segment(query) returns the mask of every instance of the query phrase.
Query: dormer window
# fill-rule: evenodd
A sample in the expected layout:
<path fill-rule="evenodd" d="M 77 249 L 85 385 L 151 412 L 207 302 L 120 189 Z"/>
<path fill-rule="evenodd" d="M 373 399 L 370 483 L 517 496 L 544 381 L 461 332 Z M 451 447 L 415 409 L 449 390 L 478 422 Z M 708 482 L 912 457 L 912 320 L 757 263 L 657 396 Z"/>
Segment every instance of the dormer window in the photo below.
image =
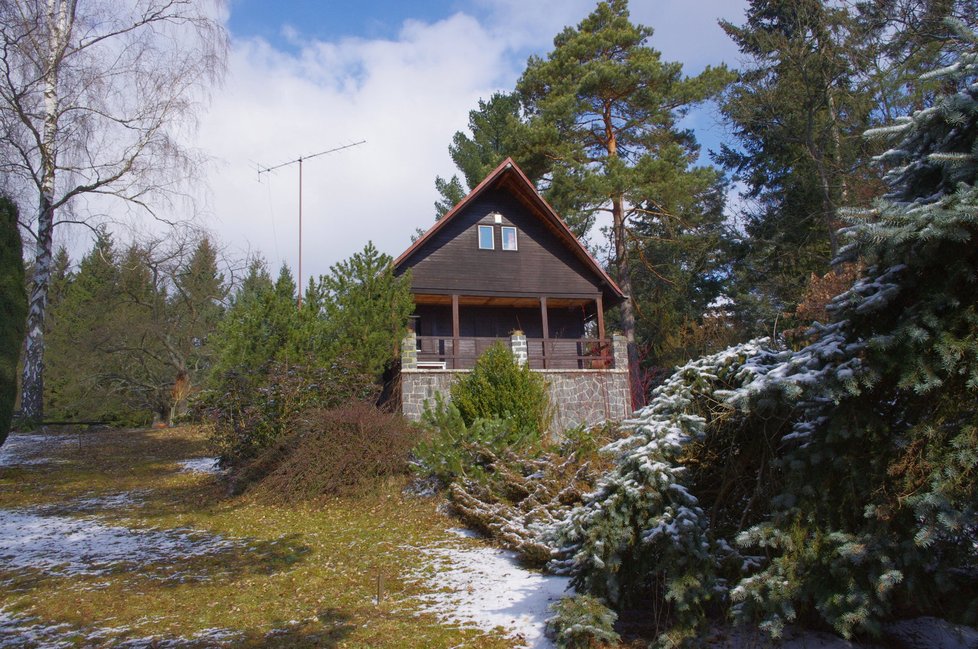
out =
<path fill-rule="evenodd" d="M 505 226 L 501 228 L 501 234 L 502 250 L 507 251 L 518 251 L 517 242 L 517 229 L 514 227 Z"/>
<path fill-rule="evenodd" d="M 494 230 L 493 226 L 479 225 L 478 229 L 479 249 L 488 250 L 494 250 Z"/>

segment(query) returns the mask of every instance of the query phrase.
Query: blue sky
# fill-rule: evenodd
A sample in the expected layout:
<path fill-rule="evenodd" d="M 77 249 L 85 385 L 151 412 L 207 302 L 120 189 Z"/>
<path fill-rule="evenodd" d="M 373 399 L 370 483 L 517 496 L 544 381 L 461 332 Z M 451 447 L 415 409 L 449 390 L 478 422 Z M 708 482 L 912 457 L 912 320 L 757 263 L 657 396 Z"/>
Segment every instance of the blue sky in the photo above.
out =
<path fill-rule="evenodd" d="M 267 166 L 364 139 L 367 144 L 303 164 L 303 276 L 325 274 L 330 266 L 358 251 L 371 239 L 379 249 L 396 257 L 408 244 L 414 229 L 432 224 L 435 175 L 449 176 L 455 171 L 447 150 L 453 133 L 466 127 L 468 111 L 494 91 L 512 89 L 530 54 L 547 55 L 554 37 L 565 25 L 575 25 L 594 8 L 595 0 L 429 0 L 423 3 L 388 0 L 296 0 L 290 1 L 230 0 L 225 21 L 232 39 L 227 80 L 201 117 L 196 144 L 214 160 L 206 179 L 209 190 L 202 220 L 233 255 L 262 254 L 274 270 L 282 263 L 298 268 L 298 170 L 292 166 L 258 178 L 256 164 Z M 669 60 L 680 61 L 691 75 L 710 63 L 736 65 L 736 50 L 716 24 L 719 17 L 741 23 L 746 0 L 631 0 L 632 20 L 655 28 L 652 44 Z M 726 136 L 709 106 L 691 116 L 687 123 L 706 147 L 716 147 Z"/>
<path fill-rule="evenodd" d="M 410 19 L 431 22 L 448 16 L 463 4 L 452 0 L 427 0 L 423 2 L 409 2 L 397 0 L 288 0 L 277 2 L 266 0 L 231 0 L 228 29 L 238 37 L 262 37 L 276 47 L 284 49 L 293 49 L 293 45 L 283 31 L 284 25 L 297 30 L 307 39 L 334 40 L 351 37 L 388 39 L 396 37 L 404 21 Z"/>

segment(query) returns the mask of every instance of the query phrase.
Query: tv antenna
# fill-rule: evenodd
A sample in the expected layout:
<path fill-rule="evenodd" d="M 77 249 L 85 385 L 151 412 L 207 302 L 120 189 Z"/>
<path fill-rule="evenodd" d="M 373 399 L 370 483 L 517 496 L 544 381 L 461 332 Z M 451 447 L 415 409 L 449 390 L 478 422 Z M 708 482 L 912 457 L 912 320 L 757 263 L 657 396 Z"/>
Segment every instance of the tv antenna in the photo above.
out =
<path fill-rule="evenodd" d="M 302 274 L 302 211 L 303 161 L 347 149 L 366 143 L 366 139 L 353 143 L 344 145 L 309 155 L 268 167 L 257 164 L 258 179 L 260 183 L 262 174 L 271 172 L 290 165 L 297 164 L 299 169 L 298 178 L 298 257 L 297 308 L 301 309 L 302 301 L 302 293 L 304 289 L 304 280 Z"/>

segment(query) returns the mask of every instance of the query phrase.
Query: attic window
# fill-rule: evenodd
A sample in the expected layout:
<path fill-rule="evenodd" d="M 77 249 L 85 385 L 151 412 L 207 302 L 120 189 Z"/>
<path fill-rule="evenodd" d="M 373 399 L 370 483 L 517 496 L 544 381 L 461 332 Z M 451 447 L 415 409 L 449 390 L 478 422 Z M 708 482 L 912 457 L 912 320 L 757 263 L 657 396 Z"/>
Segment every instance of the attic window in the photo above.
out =
<path fill-rule="evenodd" d="M 490 250 L 494 250 L 494 237 L 493 226 L 478 225 L 479 241 L 479 249 Z"/>
<path fill-rule="evenodd" d="M 515 227 L 505 226 L 501 228 L 501 238 L 502 250 L 507 251 L 517 251 L 517 231 Z"/>

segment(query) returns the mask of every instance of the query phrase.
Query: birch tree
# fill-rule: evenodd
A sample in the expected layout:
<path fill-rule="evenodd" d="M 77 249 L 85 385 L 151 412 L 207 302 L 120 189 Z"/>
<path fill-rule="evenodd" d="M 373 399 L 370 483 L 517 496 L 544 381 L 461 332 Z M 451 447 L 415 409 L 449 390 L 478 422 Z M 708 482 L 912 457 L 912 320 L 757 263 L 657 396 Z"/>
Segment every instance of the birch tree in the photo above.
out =
<path fill-rule="evenodd" d="M 222 78 L 227 46 L 226 34 L 217 19 L 219 6 L 209 1 L 185 0 L 0 0 L 0 162 L 6 191 L 35 210 L 22 224 L 33 238 L 34 255 L 24 365 L 22 406 L 25 417 L 37 421 L 43 414 L 44 323 L 52 264 L 54 227 L 67 223 L 95 223 L 103 198 L 120 200 L 130 207 L 166 221 L 160 207 L 183 188 L 200 156 L 182 144 L 193 126 L 194 113 L 206 96 L 206 87 Z"/>

